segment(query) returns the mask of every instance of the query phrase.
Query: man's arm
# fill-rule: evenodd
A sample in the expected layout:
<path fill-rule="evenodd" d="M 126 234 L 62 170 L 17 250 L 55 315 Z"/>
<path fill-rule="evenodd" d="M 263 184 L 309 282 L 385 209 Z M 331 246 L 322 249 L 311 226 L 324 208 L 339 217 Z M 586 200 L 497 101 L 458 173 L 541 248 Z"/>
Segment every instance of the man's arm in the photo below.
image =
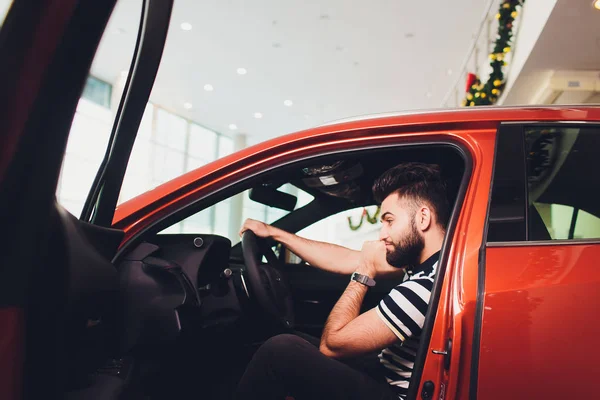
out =
<path fill-rule="evenodd" d="M 378 314 L 376 307 L 360 315 L 360 309 L 367 291 L 369 287 L 355 281 L 351 281 L 331 312 L 325 325 L 320 344 L 320 351 L 327 356 L 335 358 L 343 358 L 367 353 L 385 348 L 398 341 L 399 337 L 394 332 L 383 320 Z M 365 243 L 360 254 L 358 273 L 374 278 L 379 274 L 386 271 L 388 267 L 385 257 L 386 252 L 384 243 L 379 241 Z"/>
<path fill-rule="evenodd" d="M 323 270 L 335 273 L 344 274 L 350 274 L 355 271 L 358 267 L 360 256 L 360 252 L 336 245 L 307 239 L 252 219 L 247 219 L 240 231 L 240 235 L 247 230 L 252 230 L 258 237 L 271 237 L 284 245 L 290 250 L 312 265 Z"/>
<path fill-rule="evenodd" d="M 364 354 L 387 347 L 399 340 L 394 333 L 381 319 L 374 308 L 360 315 L 360 309 L 368 287 L 357 282 L 351 281 L 332 311 L 329 316 L 321 337 L 320 348 L 321 353 L 333 358 L 344 358 Z"/>

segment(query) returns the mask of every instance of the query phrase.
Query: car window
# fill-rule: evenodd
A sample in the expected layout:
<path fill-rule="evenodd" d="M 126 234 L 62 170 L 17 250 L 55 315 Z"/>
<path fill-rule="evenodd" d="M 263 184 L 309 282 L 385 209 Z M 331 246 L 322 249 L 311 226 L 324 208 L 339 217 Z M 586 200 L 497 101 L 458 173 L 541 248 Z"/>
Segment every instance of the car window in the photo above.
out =
<path fill-rule="evenodd" d="M 338 213 L 321 220 L 297 232 L 299 236 L 311 239 L 335 244 L 356 250 L 360 250 L 364 242 L 378 239 L 381 226 L 377 205 L 376 206 L 360 207 Z"/>
<path fill-rule="evenodd" d="M 106 151 L 117 109 L 133 56 L 142 6 L 142 0 L 129 0 L 127 1 L 118 1 L 101 40 L 73 120 L 56 192 L 57 201 L 74 215 L 79 216 Z M 153 114 L 147 112 L 142 125 L 146 124 Z"/>
<path fill-rule="evenodd" d="M 233 244 L 240 241 L 238 233 L 245 219 L 250 218 L 271 224 L 290 213 L 287 211 L 270 207 L 254 201 L 249 198 L 249 189 L 237 195 L 230 197 L 211 206 L 163 230 L 160 234 L 189 233 L 215 234 L 230 238 Z M 296 210 L 310 203 L 315 198 L 308 193 L 290 184 L 284 184 L 278 190 L 297 196 Z"/>
<path fill-rule="evenodd" d="M 592 126 L 580 127 L 559 126 L 525 127 L 512 126 L 501 129 L 498 136 L 493 186 L 488 224 L 488 242 L 569 240 L 574 239 L 600 239 L 600 205 L 595 194 L 600 191 L 600 179 L 595 172 L 600 163 L 596 153 L 600 147 L 600 128 Z"/>
<path fill-rule="evenodd" d="M 595 173 L 600 164 L 597 152 L 600 148 L 600 128 L 558 127 L 543 127 L 524 130 L 527 159 L 528 193 L 530 211 L 528 216 L 529 240 L 584 239 L 593 239 L 600 238 L 600 203 L 596 197 L 600 189 L 600 180 Z"/>

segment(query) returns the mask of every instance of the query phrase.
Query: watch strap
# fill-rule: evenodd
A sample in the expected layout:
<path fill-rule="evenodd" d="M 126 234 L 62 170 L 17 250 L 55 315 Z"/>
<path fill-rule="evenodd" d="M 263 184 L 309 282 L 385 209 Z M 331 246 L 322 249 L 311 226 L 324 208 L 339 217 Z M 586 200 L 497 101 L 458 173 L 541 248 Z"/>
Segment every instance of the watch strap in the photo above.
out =
<path fill-rule="evenodd" d="M 354 272 L 351 276 L 351 280 L 354 281 L 358 282 L 366 286 L 371 287 L 375 286 L 376 285 L 376 281 L 370 277 L 369 276 L 360 274 L 356 272 Z"/>

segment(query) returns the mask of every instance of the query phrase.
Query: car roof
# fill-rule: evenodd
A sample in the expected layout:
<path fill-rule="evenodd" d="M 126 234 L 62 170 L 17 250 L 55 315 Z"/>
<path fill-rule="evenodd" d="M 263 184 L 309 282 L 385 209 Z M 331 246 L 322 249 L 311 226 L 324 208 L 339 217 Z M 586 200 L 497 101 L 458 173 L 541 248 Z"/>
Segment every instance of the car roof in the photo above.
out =
<path fill-rule="evenodd" d="M 528 106 L 504 106 L 500 105 L 436 109 L 424 109 L 405 111 L 379 113 L 356 116 L 332 121 L 319 125 L 319 127 L 329 126 L 354 122 L 378 120 L 384 120 L 390 118 L 409 118 L 414 117 L 417 119 L 421 118 L 425 122 L 430 122 L 439 118 L 445 118 L 448 122 L 451 121 L 461 120 L 465 121 L 470 120 L 474 121 L 483 119 L 482 117 L 492 120 L 515 121 L 522 121 L 523 114 L 529 114 L 533 119 L 542 118 L 544 119 L 553 114 L 569 120 L 576 114 L 587 114 L 578 116 L 584 121 L 596 120 L 600 117 L 596 114 L 600 111 L 600 104 L 596 105 L 592 104 L 588 106 L 579 104 L 577 105 L 550 105 Z"/>

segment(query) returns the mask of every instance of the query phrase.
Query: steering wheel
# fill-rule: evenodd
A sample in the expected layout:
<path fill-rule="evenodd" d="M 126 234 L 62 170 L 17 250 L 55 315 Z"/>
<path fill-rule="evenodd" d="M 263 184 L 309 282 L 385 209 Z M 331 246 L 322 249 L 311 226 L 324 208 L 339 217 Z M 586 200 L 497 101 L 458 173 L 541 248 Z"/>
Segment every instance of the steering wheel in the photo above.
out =
<path fill-rule="evenodd" d="M 286 329 L 291 329 L 294 324 L 293 303 L 289 285 L 285 277 L 278 269 L 281 265 L 272 249 L 268 246 L 267 241 L 263 238 L 259 238 L 252 230 L 248 230 L 243 233 L 241 242 L 243 255 L 247 273 L 251 299 L 253 297 L 259 308 L 263 311 L 276 322 L 282 324 Z M 264 264 L 261 262 L 263 254 L 266 258 L 269 264 Z"/>

